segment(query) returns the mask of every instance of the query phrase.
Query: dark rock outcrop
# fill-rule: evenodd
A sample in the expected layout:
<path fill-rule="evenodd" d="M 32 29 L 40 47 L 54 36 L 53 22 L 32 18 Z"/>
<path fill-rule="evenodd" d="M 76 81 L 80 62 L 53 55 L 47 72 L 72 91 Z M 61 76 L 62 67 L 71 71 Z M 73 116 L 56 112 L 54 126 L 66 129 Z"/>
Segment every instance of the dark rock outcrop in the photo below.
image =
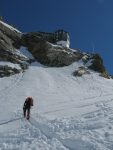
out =
<path fill-rule="evenodd" d="M 21 69 L 13 68 L 7 65 L 3 65 L 5 66 L 0 66 L 0 77 L 5 77 L 3 76 L 7 77 L 11 75 L 13 75 L 17 73 L 20 73 L 21 71 Z"/>
<path fill-rule="evenodd" d="M 103 73 L 105 72 L 105 68 L 103 64 L 103 61 L 99 54 L 93 54 L 91 58 L 91 65 L 88 66 L 89 68 L 93 70 L 98 72 Z"/>
<path fill-rule="evenodd" d="M 53 67 L 60 67 L 69 65 L 74 62 L 80 60 L 82 60 L 84 65 L 88 68 L 93 70 L 99 72 L 101 76 L 105 77 L 109 77 L 103 64 L 103 61 L 99 54 L 93 54 L 83 53 L 78 50 L 75 51 L 67 47 L 62 46 L 53 44 L 46 40 L 46 38 L 42 38 L 42 36 L 40 36 L 34 32 L 31 32 L 26 34 L 22 34 L 21 32 L 14 28 L 1 21 L 0 22 L 0 77 L 12 75 L 13 74 L 18 73 L 28 68 L 29 64 L 30 63 L 35 60 L 30 59 L 23 55 L 19 53 L 17 49 L 18 49 L 22 46 L 26 47 L 28 50 L 34 57 L 37 61 L 45 65 Z M 80 76 L 83 74 L 87 74 L 90 72 L 85 68 L 81 67 L 73 73 L 76 76 Z M 8 62 L 14 64 L 15 64 L 15 66 L 11 65 L 8 66 Z M 15 67 L 19 65 L 19 67 Z M 44 32 L 40 33 L 43 34 L 43 33 Z M 46 36 L 46 35 L 47 34 L 43 35 Z"/>
<path fill-rule="evenodd" d="M 36 60 L 45 65 L 50 66 L 55 66 L 57 67 L 69 65 L 75 61 L 79 60 L 80 58 L 81 60 L 82 54 L 83 53 L 78 52 L 74 52 L 70 49 L 62 46 L 54 45 L 46 41 L 45 41 L 39 37 L 35 35 L 32 34 L 32 33 L 28 33 L 30 34 L 23 35 L 21 41 L 21 45 L 27 47 L 28 49 L 32 54 Z"/>
<path fill-rule="evenodd" d="M 105 78 L 110 79 L 110 76 L 109 75 L 106 71 L 102 73 L 99 75 Z"/>
<path fill-rule="evenodd" d="M 99 54 L 85 54 L 82 58 L 83 62 L 85 65 L 86 66 L 90 69 L 100 73 L 100 76 L 104 77 L 108 79 L 110 78 L 108 73 L 107 72 L 105 67 L 103 63 L 103 60 Z"/>
<path fill-rule="evenodd" d="M 8 25 L 1 21 L 0 22 L 0 75 L 1 77 L 6 76 L 12 75 L 13 74 L 18 73 L 28 68 L 28 63 L 26 62 L 30 60 L 29 59 L 19 53 L 13 44 L 14 43 L 17 41 L 20 41 L 21 37 L 21 32 L 20 32 L 14 28 Z M 21 69 L 15 68 L 10 67 L 12 66 L 4 65 L 7 63 L 8 65 L 8 62 L 16 64 L 19 64 L 20 68 Z M 1 64 L 2 61 L 2 66 Z"/>
<path fill-rule="evenodd" d="M 21 38 L 22 33 L 20 32 L 16 29 L 1 21 L 0 22 L 0 49 L 10 49 L 8 50 L 12 49 L 16 49 L 15 48 L 13 45 L 14 42 L 15 44 L 15 41 L 19 41 Z"/>
<path fill-rule="evenodd" d="M 90 72 L 86 67 L 82 66 L 80 67 L 76 70 L 75 71 L 73 74 L 74 76 L 78 76 L 79 77 L 85 74 L 90 74 Z"/>

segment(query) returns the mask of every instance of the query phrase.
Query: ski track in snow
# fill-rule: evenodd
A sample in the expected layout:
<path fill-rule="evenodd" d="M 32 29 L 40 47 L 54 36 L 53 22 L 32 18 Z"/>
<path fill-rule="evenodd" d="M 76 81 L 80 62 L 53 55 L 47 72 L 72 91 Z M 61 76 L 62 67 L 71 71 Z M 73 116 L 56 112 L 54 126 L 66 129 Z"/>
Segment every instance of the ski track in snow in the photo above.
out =
<path fill-rule="evenodd" d="M 113 81 L 102 78 L 97 75 L 93 73 L 89 75 L 78 78 L 72 76 L 72 72 L 80 65 L 75 63 L 70 66 L 61 68 L 54 68 L 44 67 L 40 65 L 35 66 L 31 66 L 23 75 L 23 73 L 7 78 L 0 79 L 1 86 L 0 87 L 0 99 L 1 103 L 0 118 L 0 150 L 62 150 L 113 150 L 113 93 L 112 95 L 113 87 Z M 29 95 L 33 96 L 35 105 L 32 111 L 31 109 L 31 117 L 29 121 L 23 118 L 21 109 L 26 96 L 30 96 Z"/>

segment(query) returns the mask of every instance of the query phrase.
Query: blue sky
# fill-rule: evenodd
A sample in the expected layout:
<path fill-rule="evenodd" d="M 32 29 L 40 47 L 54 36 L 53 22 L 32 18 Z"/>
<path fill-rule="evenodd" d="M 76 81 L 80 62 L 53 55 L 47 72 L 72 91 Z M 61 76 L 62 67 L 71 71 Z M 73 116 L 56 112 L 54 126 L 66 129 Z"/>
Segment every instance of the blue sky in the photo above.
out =
<path fill-rule="evenodd" d="M 76 49 L 81 49 L 82 51 L 99 53 L 103 57 L 105 66 L 106 66 L 109 73 L 113 75 L 113 19 L 113 0 L 0 0 L 0 15 L 3 16 L 4 20 L 8 23 L 16 25 L 18 29 L 24 32 L 35 31 L 43 31 L 52 32 L 58 29 L 63 29 L 69 32 L 70 33 L 71 41 L 71 47 Z"/>

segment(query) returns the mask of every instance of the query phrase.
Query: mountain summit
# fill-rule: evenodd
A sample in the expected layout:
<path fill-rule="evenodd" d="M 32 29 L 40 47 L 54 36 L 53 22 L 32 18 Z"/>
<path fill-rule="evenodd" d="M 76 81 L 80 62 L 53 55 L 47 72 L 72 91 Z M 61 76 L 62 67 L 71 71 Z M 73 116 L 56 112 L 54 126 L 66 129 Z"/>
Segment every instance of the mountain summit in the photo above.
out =
<path fill-rule="evenodd" d="M 0 75 L 1 77 L 13 75 L 13 74 L 18 73 L 28 68 L 29 64 L 31 62 L 36 60 L 41 63 L 47 66 L 56 67 L 60 67 L 69 65 L 73 63 L 74 62 L 81 61 L 83 62 L 82 66 L 82 70 L 91 69 L 95 71 L 100 72 L 102 77 L 103 76 L 109 78 L 109 77 L 103 64 L 103 61 L 101 57 L 97 54 L 88 54 L 78 50 L 76 50 L 69 48 L 70 44 L 70 40 L 69 33 L 63 30 L 58 30 L 52 33 L 42 32 L 32 32 L 24 34 L 13 27 L 1 21 L 0 22 L 0 38 L 1 36 L 0 45 L 0 55 L 1 53 L 0 60 Z M 26 47 L 31 54 L 32 54 L 34 58 L 32 59 L 29 58 L 24 56 L 20 51 L 21 47 Z M 77 72 L 73 74 L 77 74 Z"/>

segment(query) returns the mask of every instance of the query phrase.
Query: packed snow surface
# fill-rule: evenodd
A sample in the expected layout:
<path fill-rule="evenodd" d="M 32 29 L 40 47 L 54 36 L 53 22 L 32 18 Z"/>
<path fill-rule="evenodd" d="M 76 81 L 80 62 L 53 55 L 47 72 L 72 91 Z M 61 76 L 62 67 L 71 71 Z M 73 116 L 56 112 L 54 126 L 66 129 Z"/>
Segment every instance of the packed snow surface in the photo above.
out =
<path fill-rule="evenodd" d="M 44 66 L 38 63 L 33 63 L 26 72 L 21 73 L 10 77 L 0 78 L 0 106 L 1 104 L 0 113 L 0 150 L 113 150 L 113 79 L 106 79 L 99 76 L 98 73 L 91 72 L 91 74 L 80 77 L 75 77 L 71 74 L 79 67 L 83 64 L 80 62 L 76 62 L 69 66 L 60 68 L 52 67 L 52 68 Z M 23 118 L 22 111 L 23 104 L 27 96 L 32 96 L 34 100 L 34 105 L 31 111 L 31 117 L 29 121 Z"/>

